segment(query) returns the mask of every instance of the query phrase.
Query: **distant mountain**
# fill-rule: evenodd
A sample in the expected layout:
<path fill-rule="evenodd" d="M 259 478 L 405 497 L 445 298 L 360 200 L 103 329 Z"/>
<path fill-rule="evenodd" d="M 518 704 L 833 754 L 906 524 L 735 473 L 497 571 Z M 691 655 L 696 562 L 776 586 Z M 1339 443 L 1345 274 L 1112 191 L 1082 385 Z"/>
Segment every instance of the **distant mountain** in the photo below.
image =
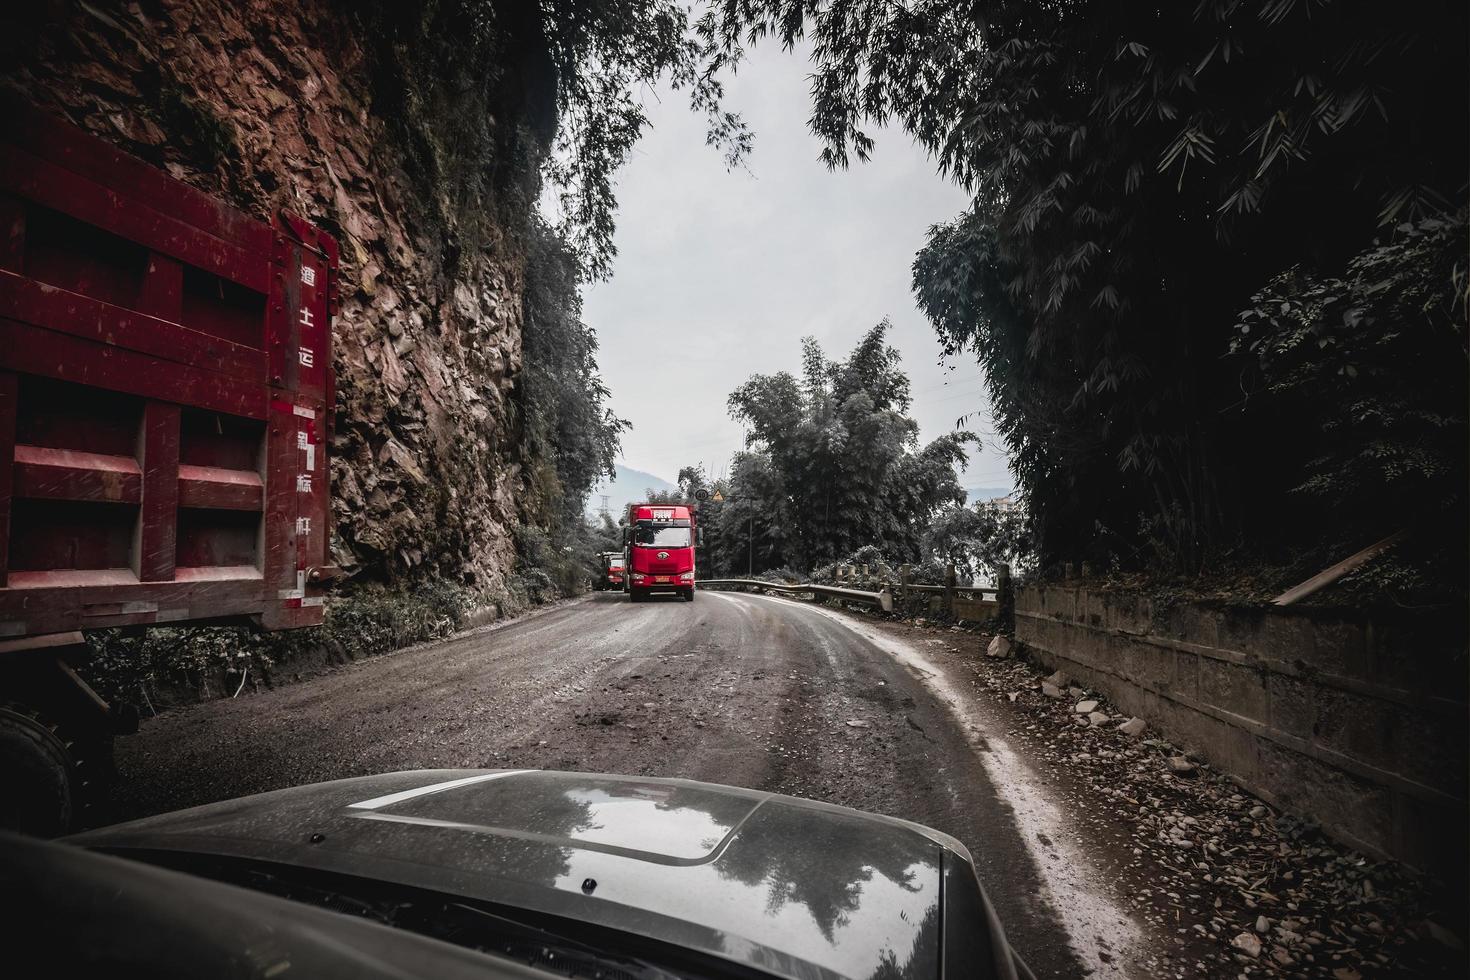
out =
<path fill-rule="evenodd" d="M 979 502 L 1007 496 L 1013 493 L 1013 488 L 1009 487 L 980 487 L 966 489 L 966 505 L 972 505 Z"/>
<path fill-rule="evenodd" d="M 669 491 L 677 490 L 677 486 L 655 475 L 627 467 L 618 464 L 615 478 L 611 481 L 605 481 L 594 488 L 588 499 L 587 513 L 595 515 L 601 510 L 604 495 L 608 497 L 608 509 L 614 520 L 626 512 L 628 504 L 645 500 L 649 489 Z"/>

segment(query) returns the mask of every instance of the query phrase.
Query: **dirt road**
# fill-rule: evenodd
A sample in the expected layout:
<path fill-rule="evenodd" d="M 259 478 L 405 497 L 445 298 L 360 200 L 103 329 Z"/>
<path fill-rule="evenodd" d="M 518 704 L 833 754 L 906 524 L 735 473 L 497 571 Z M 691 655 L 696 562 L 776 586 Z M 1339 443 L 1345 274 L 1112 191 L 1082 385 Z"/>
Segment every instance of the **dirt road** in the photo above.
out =
<path fill-rule="evenodd" d="M 120 819 L 311 781 L 418 767 L 527 767 L 687 777 L 809 797 L 912 819 L 946 831 L 969 845 L 1012 941 L 1040 976 L 1141 976 L 1142 933 L 1096 882 L 1108 861 L 1106 850 L 1081 836 L 1040 780 L 1004 742 L 1004 722 L 953 683 L 946 665 L 959 644 L 977 644 L 973 634 L 928 634 L 872 625 L 834 612 L 774 598 L 701 592 L 696 602 L 659 601 L 633 606 L 619 594 L 601 594 L 498 629 L 358 663 L 305 682 L 254 696 L 165 713 L 119 744 Z"/>

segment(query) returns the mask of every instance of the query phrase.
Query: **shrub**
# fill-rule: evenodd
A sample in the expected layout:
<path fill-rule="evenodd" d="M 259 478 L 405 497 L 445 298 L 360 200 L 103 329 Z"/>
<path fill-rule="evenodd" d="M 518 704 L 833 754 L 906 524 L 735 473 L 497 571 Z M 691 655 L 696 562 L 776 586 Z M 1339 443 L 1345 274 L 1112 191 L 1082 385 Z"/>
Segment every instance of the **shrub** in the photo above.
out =
<path fill-rule="evenodd" d="M 249 678 L 269 682 L 272 669 L 312 652 L 325 651 L 336 658 L 351 659 L 384 653 L 418 642 L 447 636 L 459 629 L 478 596 L 444 580 L 428 580 L 404 592 L 377 586 L 365 586 L 329 598 L 323 626 L 268 634 L 245 626 L 157 627 L 141 631 L 103 630 L 86 634 L 92 656 L 79 672 L 104 698 L 151 702 L 159 689 L 192 690 L 197 698 L 206 699 L 241 690 Z"/>

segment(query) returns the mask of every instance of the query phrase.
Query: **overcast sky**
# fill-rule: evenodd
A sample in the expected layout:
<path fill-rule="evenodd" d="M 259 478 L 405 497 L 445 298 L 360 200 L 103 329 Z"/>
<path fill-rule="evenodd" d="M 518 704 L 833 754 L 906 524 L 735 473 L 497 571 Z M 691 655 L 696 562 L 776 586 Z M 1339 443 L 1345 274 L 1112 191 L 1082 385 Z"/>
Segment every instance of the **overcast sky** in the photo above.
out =
<path fill-rule="evenodd" d="M 897 131 L 879 133 L 873 161 L 831 173 L 817 160 L 819 145 L 804 124 L 809 112 L 806 59 L 770 45 L 755 51 L 728 86 L 728 107 L 741 113 L 756 135 L 747 171 L 726 172 L 718 151 L 704 144 L 705 125 L 680 93 L 649 89 L 645 99 L 652 126 L 619 176 L 617 249 L 612 278 L 586 292 L 584 316 L 599 334 L 601 372 L 612 393 L 612 409 L 635 426 L 624 438 L 624 464 L 672 481 L 681 465 L 700 462 L 718 476 L 742 444 L 743 428 L 729 417 L 725 400 L 750 374 L 800 370 L 800 337 L 815 335 L 830 358 L 843 357 L 886 314 L 894 324 L 889 341 L 901 351 L 914 393 L 913 413 L 926 441 L 951 429 L 959 415 L 978 413 L 966 426 L 981 434 L 985 448 L 972 456 L 964 486 L 1010 486 L 1004 456 L 992 438 L 980 367 L 968 358 L 942 369 L 939 343 L 910 295 L 910 265 L 929 225 L 952 218 L 968 203 L 964 193 L 938 176 L 925 154 Z"/>

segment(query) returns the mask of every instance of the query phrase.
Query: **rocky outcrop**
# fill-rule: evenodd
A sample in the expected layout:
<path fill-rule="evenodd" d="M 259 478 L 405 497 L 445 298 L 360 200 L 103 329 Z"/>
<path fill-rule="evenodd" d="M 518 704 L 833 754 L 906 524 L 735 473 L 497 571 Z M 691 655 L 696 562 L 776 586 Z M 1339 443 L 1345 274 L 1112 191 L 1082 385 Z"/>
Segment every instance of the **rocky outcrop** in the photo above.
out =
<path fill-rule="evenodd" d="M 288 207 L 338 235 L 342 253 L 342 309 L 334 327 L 338 398 L 333 467 L 337 562 L 362 578 L 392 579 L 415 573 L 435 574 L 493 591 L 511 564 L 522 477 L 515 403 L 521 360 L 521 294 L 525 270 L 516 229 L 535 201 L 536 173 L 552 130 L 550 74 L 523 53 L 537 50 L 534 36 L 509 39 L 496 55 L 481 35 L 475 48 L 453 22 L 458 4 L 309 4 L 296 0 L 155 0 L 130 4 L 39 3 L 9 14 L 0 79 L 23 96 L 261 218 Z"/>

